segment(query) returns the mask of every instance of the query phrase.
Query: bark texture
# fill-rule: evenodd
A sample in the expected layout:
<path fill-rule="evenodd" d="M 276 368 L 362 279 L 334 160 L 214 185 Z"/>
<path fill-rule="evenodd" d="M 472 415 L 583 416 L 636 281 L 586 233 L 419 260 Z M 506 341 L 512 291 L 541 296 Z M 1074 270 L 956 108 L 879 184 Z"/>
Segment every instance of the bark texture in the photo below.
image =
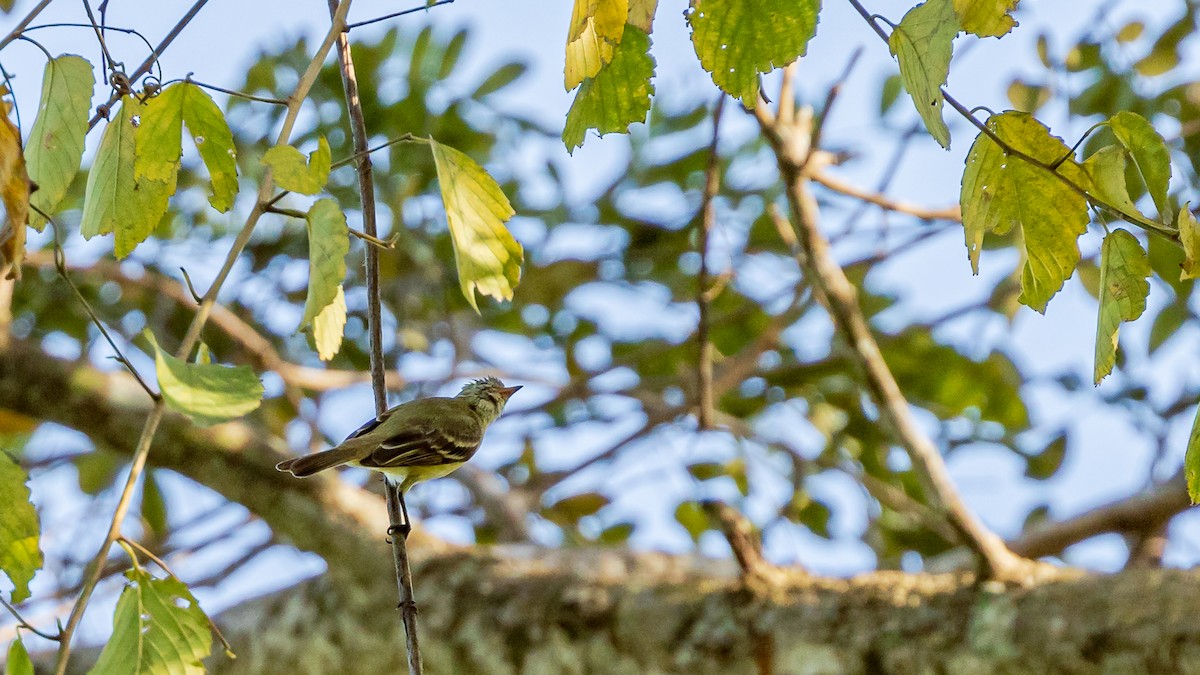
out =
<path fill-rule="evenodd" d="M 595 549 L 552 550 L 526 546 L 458 549 L 415 532 L 412 543 L 426 667 L 429 673 L 764 673 L 804 675 L 855 673 L 1200 673 L 1200 572 L 1175 570 L 1136 570 L 1109 576 L 1068 573 L 1021 588 L 976 583 L 970 574 L 916 575 L 882 571 L 847 580 L 815 578 L 791 571 L 743 580 L 732 561 Z M 402 640 L 384 531 L 386 516 L 382 498 L 332 477 L 299 481 L 279 474 L 271 467 L 288 453 L 282 443 L 241 422 L 201 429 L 176 416 L 166 417 L 150 461 L 204 483 L 259 515 L 283 538 L 328 560 L 331 572 L 314 581 L 248 601 L 218 617 L 239 656 L 233 661 L 214 655 L 209 666 L 220 673 L 402 673 Z M 38 348 L 18 342 L 0 352 L 0 406 L 78 429 L 115 451 L 128 452 L 150 401 L 128 377 L 49 357 Z"/>

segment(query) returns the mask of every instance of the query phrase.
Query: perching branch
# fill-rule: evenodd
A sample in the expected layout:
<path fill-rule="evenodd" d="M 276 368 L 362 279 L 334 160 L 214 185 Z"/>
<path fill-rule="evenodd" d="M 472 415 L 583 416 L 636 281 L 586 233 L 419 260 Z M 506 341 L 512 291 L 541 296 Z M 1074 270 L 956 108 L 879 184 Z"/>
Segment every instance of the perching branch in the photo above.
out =
<path fill-rule="evenodd" d="M 818 299 L 828 312 L 838 334 L 863 373 L 868 391 L 879 408 L 882 418 L 912 459 L 915 470 L 948 519 L 963 535 L 970 547 L 982 560 L 986 577 L 1007 581 L 1027 582 L 1039 566 L 1017 556 L 967 508 L 957 493 L 940 452 L 920 427 L 881 353 L 858 303 L 857 291 L 833 256 L 818 225 L 819 209 L 810 189 L 805 169 L 810 157 L 808 124 L 791 112 L 780 112 L 778 119 L 797 119 L 795 123 L 781 123 L 760 103 L 755 112 L 761 130 L 775 153 L 796 228 L 777 219 L 781 236 L 788 243 Z M 790 99 L 778 102 L 781 110 L 796 105 Z"/>
<path fill-rule="evenodd" d="M 697 417 L 700 430 L 707 430 L 713 427 L 714 398 L 713 393 L 713 345 L 709 337 L 711 292 L 709 279 L 710 275 L 708 254 L 710 234 L 715 222 L 715 209 L 714 198 L 719 190 L 720 180 L 720 160 L 718 148 L 720 124 L 725 98 L 724 93 L 717 99 L 712 116 L 712 134 L 705 173 L 705 182 L 700 206 L 698 236 L 699 269 L 697 275 L 697 292 L 698 322 L 696 336 L 698 347 L 697 385 L 698 393 L 698 406 Z"/>
<path fill-rule="evenodd" d="M 337 36 L 340 70 L 351 126 L 360 195 L 364 234 L 378 242 L 374 183 L 366 128 L 348 34 L 344 31 Z M 398 532 L 400 536 L 391 536 L 391 543 L 403 626 L 405 630 L 408 668 L 410 675 L 422 675 L 422 666 L 416 617 L 417 611 L 406 539 L 412 524 L 400 515 L 406 513 L 403 494 L 393 482 L 384 480 L 390 522 L 389 533 Z M 368 305 L 368 321 L 370 365 L 376 414 L 382 414 L 387 408 L 384 358 L 383 354 L 379 254 L 375 246 L 367 246 L 365 251 Z M 336 0 L 328 0 L 331 14 L 337 9 Z"/>
<path fill-rule="evenodd" d="M 103 543 L 97 552 L 85 575 L 79 598 L 74 605 L 63 632 L 55 668 L 55 675 L 62 675 L 66 672 L 71 650 L 71 640 L 102 573 L 103 563 L 111 547 L 118 537 L 139 479 L 144 469 L 151 444 L 165 411 L 165 403 L 159 398 L 146 420 L 135 450 L 128 476 Z M 216 302 L 217 295 L 248 242 L 263 211 L 262 203 L 271 197 L 273 182 L 272 173 L 268 168 L 261 180 L 257 201 L 231 248 L 222 267 L 197 310 L 177 353 L 178 358 L 186 359 L 195 346 Z M 330 29 L 288 100 L 290 104 L 275 144 L 287 143 L 302 104 L 315 81 L 336 37 L 342 32 L 351 0 L 342 0 L 332 21 Z M 172 31 L 156 53 L 166 46 L 207 0 L 199 0 Z M 148 69 L 152 59 L 143 64 Z"/>

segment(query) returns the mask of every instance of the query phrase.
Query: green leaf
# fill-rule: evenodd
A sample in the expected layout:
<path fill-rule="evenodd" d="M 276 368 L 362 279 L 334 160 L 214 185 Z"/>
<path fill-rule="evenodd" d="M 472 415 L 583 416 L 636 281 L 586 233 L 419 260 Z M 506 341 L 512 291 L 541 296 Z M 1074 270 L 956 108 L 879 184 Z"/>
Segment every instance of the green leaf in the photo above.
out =
<path fill-rule="evenodd" d="M 1193 423 L 1185 456 L 1184 467 L 1188 494 L 1192 504 L 1200 503 L 1200 406 L 1198 406 L 1196 418 Z"/>
<path fill-rule="evenodd" d="M 231 209 L 238 190 L 236 152 L 232 133 L 221 111 L 209 95 L 197 86 L 190 84 L 184 110 L 184 123 L 210 176 L 212 191 L 209 201 L 211 206 L 222 213 Z"/>
<path fill-rule="evenodd" d="M 25 152 L 29 178 L 40 187 L 31 196 L 31 205 L 48 214 L 53 214 L 73 181 L 80 167 L 88 125 L 91 98 L 94 87 L 93 67 L 85 58 L 72 55 L 63 55 L 47 62 L 44 72 L 41 97 L 37 117 L 32 128 Z M 36 211 L 31 209 L 29 224 L 40 232 L 47 221 Z"/>
<path fill-rule="evenodd" d="M 952 52 L 952 43 L 960 28 L 957 17 L 949 0 L 928 0 L 908 11 L 889 38 L 890 52 L 898 59 L 901 76 L 919 114 L 930 133 L 943 148 L 950 148 L 950 134 L 942 115 L 944 101 L 940 90 L 947 80 Z"/>
<path fill-rule="evenodd" d="M 1139 241 L 1126 230 L 1116 229 L 1106 236 L 1102 244 L 1100 274 L 1100 302 L 1098 316 L 1095 358 L 1094 381 L 1096 385 L 1110 373 L 1115 363 L 1120 323 L 1137 320 L 1145 310 L 1149 286 L 1147 278 L 1153 273 L 1146 254 Z"/>
<path fill-rule="evenodd" d="M 573 523 L 584 517 L 594 515 L 610 503 L 610 499 L 600 493 L 593 492 L 570 496 L 560 500 L 548 507 L 548 511 L 552 511 L 561 519 Z"/>
<path fill-rule="evenodd" d="M 500 301 L 512 300 L 514 289 L 520 279 L 523 250 L 503 224 L 515 213 L 496 181 L 477 163 L 464 153 L 430 139 L 439 182 L 453 244 L 461 290 L 471 306 L 479 313 L 474 290 Z"/>
<path fill-rule="evenodd" d="M 27 476 L 15 459 L 6 452 L 0 450 L 0 570 L 6 574 L 14 586 L 11 596 L 11 603 L 19 603 L 30 597 L 29 584 L 35 573 L 42 566 L 42 556 L 39 546 L 39 526 L 37 513 L 30 500 L 30 491 L 26 485 Z"/>
<path fill-rule="evenodd" d="M 1007 234 L 1015 226 L 1020 227 L 1025 260 L 1022 273 L 1020 302 L 1043 314 L 1047 304 L 1071 275 L 1079 260 L 1078 238 L 1086 229 L 1089 218 L 1085 199 L 1056 176 L 1019 158 L 1008 156 L 1001 147 L 982 132 L 976 139 L 967 157 L 960 198 L 967 249 L 973 271 L 977 274 L 979 255 L 985 233 Z M 1049 134 L 1049 130 L 1027 113 L 1009 111 L 989 118 L 987 127 L 1010 146 L 1044 163 L 1053 164 L 1071 152 L 1062 140 Z M 1086 182 L 1079 167 L 1070 162 L 1061 165 L 1064 172 L 1073 171 Z"/>
<path fill-rule="evenodd" d="M 477 87 L 471 95 L 471 99 L 481 99 L 508 86 L 524 75 L 528 70 L 528 64 L 514 62 L 502 65 L 485 78 Z"/>
<path fill-rule="evenodd" d="M 1200 225 L 1195 216 L 1190 210 L 1190 202 L 1183 205 L 1177 215 L 1176 222 L 1184 255 L 1180 280 L 1194 279 L 1200 276 L 1200 267 L 1197 263 L 1200 259 Z"/>
<path fill-rule="evenodd" d="M 174 194 L 182 151 L 182 140 L 183 110 L 186 88 L 184 82 L 164 88 L 157 96 L 146 101 L 141 108 L 140 119 L 135 136 L 135 178 L 160 181 L 168 185 L 168 192 Z"/>
<path fill-rule="evenodd" d="M 1046 480 L 1052 477 L 1061 468 L 1067 448 L 1067 434 L 1063 432 L 1055 436 L 1041 452 L 1027 457 L 1027 464 L 1024 476 L 1036 480 Z"/>
<path fill-rule="evenodd" d="M 168 533 L 169 525 L 166 503 L 156 477 L 156 471 L 147 471 L 144 480 L 140 512 L 142 519 L 153 535 L 164 540 Z"/>
<path fill-rule="evenodd" d="M 212 637 L 207 618 L 186 586 L 175 578 L 155 579 L 140 568 L 125 572 L 129 581 L 119 598 L 114 616 L 112 636 L 89 675 L 202 675 L 205 671 L 202 661 L 212 650 Z"/>
<path fill-rule="evenodd" d="M 118 112 L 106 127 L 88 177 L 80 225 L 81 234 L 88 239 L 98 235 L 115 233 L 114 252 L 117 257 L 126 257 L 139 244 L 147 238 L 165 214 L 172 185 L 162 181 L 139 177 L 135 170 L 136 147 L 134 118 L 141 115 L 143 106 L 136 97 L 124 96 Z"/>
<path fill-rule="evenodd" d="M 704 481 L 726 475 L 725 465 L 717 462 L 703 462 L 690 465 L 686 467 L 688 472 L 698 481 Z"/>
<path fill-rule="evenodd" d="M 11 644 L 8 650 L 5 669 L 5 675 L 35 675 L 35 669 L 27 651 L 18 634 Z"/>
<path fill-rule="evenodd" d="M 158 345 L 152 333 L 147 330 L 142 333 L 154 348 L 159 388 L 164 399 L 171 408 L 186 415 L 199 424 L 213 424 L 236 418 L 251 412 L 259 406 L 264 391 L 260 380 L 249 366 L 232 367 L 216 364 L 194 364 L 177 358 L 163 351 Z"/>
<path fill-rule="evenodd" d="M 345 258 L 349 251 L 349 235 L 345 216 L 336 202 L 331 199 L 321 199 L 314 203 L 305 216 L 309 241 L 309 284 L 303 315 L 298 331 L 311 326 L 320 359 L 328 361 L 337 353 L 341 343 L 346 317 L 346 311 L 342 284 L 346 274 Z"/>
<path fill-rule="evenodd" d="M 262 163 L 273 171 L 274 180 L 281 188 L 302 194 L 313 195 L 321 191 L 327 182 L 331 166 L 331 152 L 327 140 L 323 136 L 318 139 L 318 148 L 308 158 L 307 163 L 303 154 L 297 149 L 289 145 L 276 145 L 263 154 Z"/>
<path fill-rule="evenodd" d="M 1122 146 L 1110 145 L 1100 149 L 1081 164 L 1091 181 L 1088 193 L 1129 214 L 1138 214 L 1139 210 L 1130 198 L 1126 181 L 1126 152 Z"/>
<path fill-rule="evenodd" d="M 1146 119 L 1133 112 L 1121 111 L 1109 119 L 1108 126 L 1118 140 L 1129 152 L 1163 221 L 1168 223 L 1172 219 L 1171 206 L 1168 196 L 1168 186 L 1171 175 L 1171 169 L 1169 152 L 1163 138 Z"/>
<path fill-rule="evenodd" d="M 612 59 L 615 46 L 621 42 L 629 10 L 629 0 L 575 0 L 569 27 L 564 70 L 564 84 L 567 91 L 572 90 L 587 78 L 593 77 Z"/>
<path fill-rule="evenodd" d="M 648 34 L 632 24 L 626 28 L 622 42 L 616 49 L 611 61 L 604 66 L 595 77 L 585 81 L 579 89 L 568 113 L 562 135 L 563 141 L 569 152 L 582 145 L 589 129 L 595 129 L 601 136 L 611 132 L 624 133 L 632 123 L 645 121 L 655 89 L 651 82 L 655 69 L 655 60 L 648 54 L 651 42 Z"/>
<path fill-rule="evenodd" d="M 956 13 L 962 29 L 979 37 L 1002 37 L 1011 31 L 1019 23 L 1010 15 L 1020 0 L 953 0 Z"/>
<path fill-rule="evenodd" d="M 601 531 L 597 538 L 597 542 L 606 545 L 612 546 L 625 544 L 635 529 L 635 524 L 627 522 L 623 522 L 608 527 Z"/>
<path fill-rule="evenodd" d="M 753 3 L 742 0 L 693 0 L 686 14 L 696 53 L 704 69 L 711 74 L 714 82 L 720 89 L 741 100 L 746 109 L 754 107 L 758 96 L 760 75 L 791 63 L 806 53 L 808 43 L 816 32 L 820 0 L 759 0 Z"/>
<path fill-rule="evenodd" d="M 77 456 L 73 461 L 76 467 L 78 484 L 81 490 L 85 493 L 93 496 L 110 487 L 114 484 L 118 473 L 126 463 L 125 458 L 117 455 L 113 452 L 97 448 L 92 451 Z"/>
<path fill-rule="evenodd" d="M 701 506 L 696 501 L 683 501 L 677 507 L 674 514 L 676 521 L 682 525 L 694 542 L 698 542 L 702 534 L 709 529 L 710 525 L 708 517 Z"/>

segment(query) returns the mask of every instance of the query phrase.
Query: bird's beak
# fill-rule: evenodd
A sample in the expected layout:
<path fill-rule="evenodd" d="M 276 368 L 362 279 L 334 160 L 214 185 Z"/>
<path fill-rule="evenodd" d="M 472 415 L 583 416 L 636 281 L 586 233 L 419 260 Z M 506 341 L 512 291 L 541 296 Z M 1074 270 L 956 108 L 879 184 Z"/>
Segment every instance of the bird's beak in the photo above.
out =
<path fill-rule="evenodd" d="M 506 402 L 513 394 L 514 394 L 523 387 L 520 385 L 515 386 L 500 388 L 499 391 L 503 397 Z"/>

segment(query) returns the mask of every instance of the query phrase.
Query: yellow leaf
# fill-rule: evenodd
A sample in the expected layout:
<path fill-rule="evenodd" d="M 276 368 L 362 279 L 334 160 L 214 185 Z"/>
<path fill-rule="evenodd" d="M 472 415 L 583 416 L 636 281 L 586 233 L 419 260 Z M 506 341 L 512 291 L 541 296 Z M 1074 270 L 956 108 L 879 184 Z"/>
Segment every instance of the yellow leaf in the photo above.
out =
<path fill-rule="evenodd" d="M 572 90 L 586 79 L 595 76 L 603 66 L 612 59 L 614 47 L 620 43 L 627 18 L 630 14 L 628 0 L 575 0 L 566 47 L 565 84 L 567 91 Z"/>
<path fill-rule="evenodd" d="M 20 265 L 23 260 L 32 184 L 28 176 L 18 130 L 9 118 L 6 109 L 0 117 L 0 196 L 6 208 L 6 219 L 0 230 L 0 268 L 7 268 L 6 278 L 20 279 Z"/>

